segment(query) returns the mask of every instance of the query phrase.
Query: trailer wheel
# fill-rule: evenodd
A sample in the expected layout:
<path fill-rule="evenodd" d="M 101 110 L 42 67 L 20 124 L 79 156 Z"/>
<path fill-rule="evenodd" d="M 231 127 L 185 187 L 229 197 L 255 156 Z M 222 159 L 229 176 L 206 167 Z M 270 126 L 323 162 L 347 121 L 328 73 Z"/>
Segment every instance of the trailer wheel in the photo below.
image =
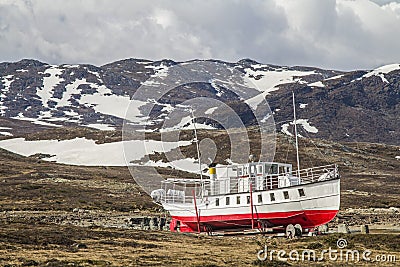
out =
<path fill-rule="evenodd" d="M 296 224 L 294 225 L 295 231 L 295 236 L 300 237 L 302 236 L 302 231 L 303 233 L 302 226 L 300 224 Z"/>
<path fill-rule="evenodd" d="M 294 238 L 296 234 L 296 230 L 294 226 L 291 224 L 290 224 L 286 226 L 286 236 L 289 240 L 290 239 Z"/>

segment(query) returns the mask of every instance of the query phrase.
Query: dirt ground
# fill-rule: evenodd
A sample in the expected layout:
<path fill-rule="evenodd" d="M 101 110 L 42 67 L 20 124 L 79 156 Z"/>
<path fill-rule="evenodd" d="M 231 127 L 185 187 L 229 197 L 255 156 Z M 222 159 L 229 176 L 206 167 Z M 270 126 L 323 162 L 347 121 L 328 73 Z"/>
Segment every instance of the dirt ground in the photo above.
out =
<path fill-rule="evenodd" d="M 12 221 L 2 218 L 0 233 L 0 266 L 7 266 L 292 266 L 343 266 L 355 264 L 361 266 L 378 265 L 362 259 L 358 262 L 351 258 L 340 260 L 318 259 L 324 249 L 337 249 L 337 239 L 346 238 L 348 246 L 344 249 L 359 250 L 362 254 L 366 249 L 371 250 L 370 260 L 375 260 L 377 255 L 385 255 L 390 261 L 381 264 L 385 266 L 397 266 L 400 259 L 400 252 L 399 233 L 383 234 L 377 232 L 367 235 L 356 234 L 344 235 L 335 234 L 315 237 L 307 237 L 291 240 L 258 235 L 250 236 L 200 236 L 160 231 L 148 231 L 125 229 L 94 227 L 63 226 L 55 224 L 32 221 Z M 315 250 L 317 261 L 303 260 L 280 261 L 276 254 L 272 254 L 272 260 L 268 257 L 264 260 L 261 256 L 258 260 L 257 254 L 261 249 L 265 249 L 267 245 L 267 251 L 278 250 L 288 251 L 297 250 L 301 254 L 305 250 Z"/>

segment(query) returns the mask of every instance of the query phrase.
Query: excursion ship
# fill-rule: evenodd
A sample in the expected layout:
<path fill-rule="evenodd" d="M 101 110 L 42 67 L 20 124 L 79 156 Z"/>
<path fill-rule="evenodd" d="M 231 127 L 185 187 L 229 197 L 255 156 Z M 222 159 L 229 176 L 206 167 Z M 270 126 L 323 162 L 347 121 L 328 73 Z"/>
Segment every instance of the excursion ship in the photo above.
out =
<path fill-rule="evenodd" d="M 297 159 L 297 169 L 294 171 L 292 164 L 273 162 L 250 162 L 238 165 L 214 166 L 209 167 L 209 177 L 200 179 L 170 178 L 162 181 L 161 189 L 154 190 L 151 194 L 153 200 L 161 204 L 171 215 L 170 230 L 184 232 L 206 232 L 211 233 L 215 231 L 252 229 L 265 232 L 269 229 L 284 229 L 289 238 L 311 230 L 332 220 L 338 212 L 340 204 L 340 177 L 337 165 L 329 165 L 310 168 L 300 170 L 298 148 L 295 109 L 294 112 L 294 119 Z"/>

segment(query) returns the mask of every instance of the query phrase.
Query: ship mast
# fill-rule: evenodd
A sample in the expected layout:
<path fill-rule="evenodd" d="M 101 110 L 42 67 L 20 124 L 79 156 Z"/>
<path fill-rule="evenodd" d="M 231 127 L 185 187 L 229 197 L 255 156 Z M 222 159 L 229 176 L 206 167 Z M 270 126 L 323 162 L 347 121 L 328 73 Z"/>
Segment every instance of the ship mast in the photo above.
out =
<path fill-rule="evenodd" d="M 197 152 L 199 164 L 200 177 L 202 181 L 203 178 L 202 173 L 201 162 L 199 146 L 198 140 L 197 131 L 195 123 L 194 119 L 195 120 L 193 109 L 191 109 L 192 119 L 194 128 L 195 138 Z"/>
<path fill-rule="evenodd" d="M 294 92 L 292 92 L 293 100 L 293 108 L 294 124 L 295 136 L 296 150 L 297 168 L 298 176 L 300 179 L 300 164 L 299 157 L 298 142 L 297 125 L 296 114 L 295 101 L 295 97 Z"/>

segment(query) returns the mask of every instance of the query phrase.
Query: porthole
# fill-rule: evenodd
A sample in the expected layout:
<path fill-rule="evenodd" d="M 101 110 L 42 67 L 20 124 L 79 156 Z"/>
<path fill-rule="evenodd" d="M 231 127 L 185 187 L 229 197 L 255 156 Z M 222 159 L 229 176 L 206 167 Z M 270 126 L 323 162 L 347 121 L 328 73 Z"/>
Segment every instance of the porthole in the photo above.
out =
<path fill-rule="evenodd" d="M 283 191 L 284 199 L 289 199 L 289 192 L 287 191 Z"/>
<path fill-rule="evenodd" d="M 299 195 L 300 197 L 304 197 L 305 195 L 304 189 L 300 188 L 299 190 L 298 188 Z"/>
<path fill-rule="evenodd" d="M 275 201 L 275 197 L 274 193 L 270 193 L 270 197 L 271 201 Z"/>

